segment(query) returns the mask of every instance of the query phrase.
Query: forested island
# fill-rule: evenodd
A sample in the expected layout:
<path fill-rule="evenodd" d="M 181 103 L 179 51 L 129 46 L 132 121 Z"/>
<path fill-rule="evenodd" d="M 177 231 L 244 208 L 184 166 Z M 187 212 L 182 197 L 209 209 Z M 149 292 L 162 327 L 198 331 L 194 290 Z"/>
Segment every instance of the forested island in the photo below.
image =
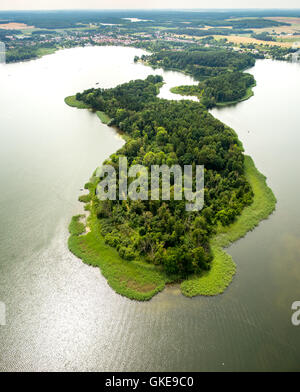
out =
<path fill-rule="evenodd" d="M 229 50 L 201 48 L 195 49 L 194 48 L 176 52 L 165 50 L 160 51 L 148 56 L 143 55 L 140 59 L 135 57 L 135 61 L 141 61 L 154 68 L 161 67 L 167 70 L 175 70 L 183 72 L 192 76 L 199 81 L 198 86 L 179 86 L 172 89 L 172 92 L 190 96 L 195 94 L 207 108 L 238 102 L 249 98 L 252 94 L 252 89 L 255 85 L 255 81 L 252 75 L 242 71 L 255 65 L 255 59 L 252 54 L 238 53 Z"/>
<path fill-rule="evenodd" d="M 111 287 L 118 293 L 133 299 L 147 300 L 160 291 L 169 283 L 180 282 L 182 293 L 187 296 L 206 295 L 215 295 L 223 292 L 230 283 L 235 272 L 235 264 L 229 255 L 224 252 L 223 248 L 247 233 L 274 210 L 276 199 L 266 184 L 265 177 L 258 172 L 250 158 L 244 155 L 242 146 L 235 132 L 208 113 L 209 108 L 221 102 L 240 100 L 254 83 L 253 77 L 240 71 L 254 64 L 253 58 L 247 54 L 231 52 L 213 52 L 208 50 L 192 53 L 188 51 L 183 54 L 158 53 L 143 59 L 151 64 L 178 69 L 195 75 L 200 65 L 199 85 L 193 87 L 201 102 L 164 100 L 156 97 L 163 82 L 161 76 L 150 76 L 145 80 L 134 80 L 111 89 L 93 88 L 66 99 L 66 103 L 73 107 L 94 110 L 103 121 L 120 129 L 127 143 L 104 163 L 113 166 L 118 174 L 120 157 L 127 157 L 129 166 L 139 164 L 149 167 L 153 165 L 205 165 L 205 206 L 200 212 L 186 212 L 184 200 L 132 200 L 99 201 L 96 191 L 99 180 L 96 170 L 85 187 L 90 192 L 80 198 L 89 214 L 87 220 L 81 215 L 73 217 L 70 227 L 69 249 L 87 264 L 99 267 Z"/>

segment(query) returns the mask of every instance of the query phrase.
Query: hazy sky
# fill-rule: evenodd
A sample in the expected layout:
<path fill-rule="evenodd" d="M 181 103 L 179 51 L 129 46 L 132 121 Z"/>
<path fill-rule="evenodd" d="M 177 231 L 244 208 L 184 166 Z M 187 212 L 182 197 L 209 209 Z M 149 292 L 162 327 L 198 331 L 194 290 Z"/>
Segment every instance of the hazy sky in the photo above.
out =
<path fill-rule="evenodd" d="M 0 0 L 0 10 L 56 9 L 121 9 L 138 8 L 138 9 L 155 8 L 226 8 L 300 8 L 300 4 L 299 0 L 212 0 L 208 1 L 198 0 Z"/>

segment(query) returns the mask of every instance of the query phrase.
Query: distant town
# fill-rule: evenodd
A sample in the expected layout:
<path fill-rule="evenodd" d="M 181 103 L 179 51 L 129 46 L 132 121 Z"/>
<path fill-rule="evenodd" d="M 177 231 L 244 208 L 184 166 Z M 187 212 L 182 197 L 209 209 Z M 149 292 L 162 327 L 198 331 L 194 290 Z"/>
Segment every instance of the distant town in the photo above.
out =
<path fill-rule="evenodd" d="M 36 58 L 59 49 L 78 46 L 101 45 L 117 45 L 132 46 L 152 51 L 163 49 L 178 51 L 188 47 L 208 47 L 231 48 L 235 51 L 252 53 L 256 58 L 268 58 L 284 60 L 295 60 L 294 54 L 300 49 L 300 18 L 290 17 L 271 17 L 252 19 L 245 18 L 216 20 L 214 14 L 204 16 L 199 14 L 198 19 L 188 13 L 182 13 L 179 21 L 167 20 L 160 18 L 144 19 L 128 17 L 124 18 L 117 15 L 92 15 L 87 17 L 88 23 L 79 22 L 74 15 L 65 15 L 63 20 L 53 23 L 44 16 L 42 20 L 40 16 L 32 17 L 29 21 L 26 15 L 15 17 L 0 13 L 0 41 L 5 42 L 7 53 L 7 62 L 13 62 Z"/>

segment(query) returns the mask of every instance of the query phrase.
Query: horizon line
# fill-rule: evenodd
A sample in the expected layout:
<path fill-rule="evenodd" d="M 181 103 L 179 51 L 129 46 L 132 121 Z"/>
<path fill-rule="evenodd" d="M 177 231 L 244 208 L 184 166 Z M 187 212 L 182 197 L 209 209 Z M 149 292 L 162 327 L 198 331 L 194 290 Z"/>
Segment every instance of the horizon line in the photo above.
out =
<path fill-rule="evenodd" d="M 162 10 L 171 11 L 199 11 L 197 12 L 206 11 L 251 11 L 256 10 L 263 11 L 261 10 L 291 11 L 295 10 L 300 12 L 300 8 L 284 8 L 264 7 L 260 8 L 256 7 L 244 8 L 161 8 L 155 7 L 157 8 L 67 8 L 45 9 L 0 9 L 0 11 L 17 12 L 31 12 L 29 11 L 38 12 L 61 11 L 122 11 L 157 11 Z"/>

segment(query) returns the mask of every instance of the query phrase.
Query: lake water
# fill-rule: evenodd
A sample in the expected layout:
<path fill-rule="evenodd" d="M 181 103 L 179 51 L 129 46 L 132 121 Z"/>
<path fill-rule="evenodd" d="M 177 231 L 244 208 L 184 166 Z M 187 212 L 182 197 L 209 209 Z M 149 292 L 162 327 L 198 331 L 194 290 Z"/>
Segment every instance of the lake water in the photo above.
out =
<path fill-rule="evenodd" d="M 71 217 L 83 208 L 77 201 L 80 190 L 95 168 L 124 143 L 115 131 L 102 124 L 96 116 L 88 111 L 69 108 L 63 103 L 66 96 L 96 85 L 106 88 L 154 73 L 162 74 L 167 83 L 160 93 L 167 98 L 175 97 L 167 91 L 173 86 L 193 83 L 192 79 L 179 73 L 152 69 L 133 62 L 134 56 L 145 52 L 133 48 L 100 47 L 69 49 L 34 61 L 0 66 L 0 182 L 0 300 L 6 304 L 6 326 L 0 326 L 0 370 L 15 371 L 156 371 L 300 370 L 300 328 L 291 325 L 291 303 L 300 299 L 300 213 L 297 207 L 300 163 L 298 152 L 300 135 L 299 131 L 300 65 L 260 60 L 251 71 L 258 81 L 254 97 L 236 106 L 213 111 L 214 115 L 234 127 L 259 169 L 268 176 L 268 182 L 278 199 L 277 209 L 271 218 L 230 248 L 238 267 L 234 282 L 223 295 L 211 298 L 200 297 L 192 299 L 184 298 L 177 287 L 168 288 L 147 303 L 134 302 L 117 295 L 107 284 L 98 269 L 88 267 L 70 253 L 67 248 L 68 226 Z"/>

